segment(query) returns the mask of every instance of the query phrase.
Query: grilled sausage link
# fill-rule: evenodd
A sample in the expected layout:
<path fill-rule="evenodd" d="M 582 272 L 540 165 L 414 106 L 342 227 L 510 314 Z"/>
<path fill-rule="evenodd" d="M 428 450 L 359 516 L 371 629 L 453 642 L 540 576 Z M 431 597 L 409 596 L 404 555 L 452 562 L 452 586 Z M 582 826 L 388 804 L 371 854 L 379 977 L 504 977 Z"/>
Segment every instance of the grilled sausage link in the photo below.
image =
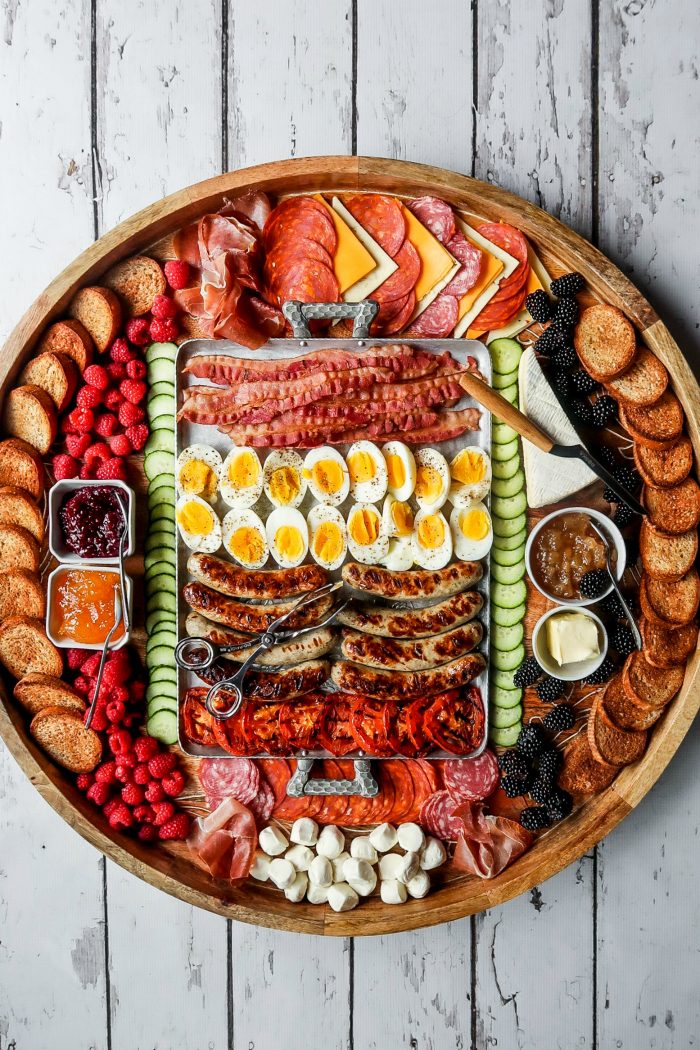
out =
<path fill-rule="evenodd" d="M 275 619 L 293 609 L 295 602 L 291 601 L 267 605 L 246 604 L 225 596 L 205 585 L 198 583 L 189 583 L 183 589 L 183 596 L 190 607 L 213 621 L 249 634 L 258 634 L 268 629 Z M 327 615 L 333 604 L 333 595 L 326 595 L 315 602 L 301 608 L 294 612 L 285 623 L 285 629 L 295 629 L 315 625 Z"/>
<path fill-rule="evenodd" d="M 324 660 L 311 660 L 293 667 L 278 671 L 262 671 L 252 670 L 247 673 L 243 682 L 243 694 L 247 698 L 263 702 L 294 699 L 316 689 L 327 680 L 329 672 L 329 662 Z M 232 676 L 235 671 L 222 660 L 214 663 L 208 669 L 197 672 L 200 678 L 210 685 Z"/>
<path fill-rule="evenodd" d="M 347 659 L 369 667 L 393 669 L 403 671 L 417 671 L 428 670 L 471 652 L 481 641 L 483 634 L 482 625 L 476 620 L 444 633 L 421 640 L 401 640 L 380 638 L 350 630 L 344 630 L 341 647 L 343 656 Z"/>
<path fill-rule="evenodd" d="M 431 670 L 405 672 L 371 669 L 354 663 L 342 661 L 334 664 L 331 671 L 331 677 L 334 683 L 344 690 L 365 695 L 382 700 L 393 700 L 399 702 L 443 692 L 466 684 L 479 675 L 486 665 L 485 657 L 478 653 L 471 653 Z"/>
<path fill-rule="evenodd" d="M 413 639 L 426 637 L 444 632 L 472 620 L 483 607 L 483 595 L 474 591 L 466 591 L 431 606 L 401 610 L 378 607 L 372 604 L 348 607 L 338 614 L 338 623 L 375 636 Z"/>
<path fill-rule="evenodd" d="M 328 654 L 335 644 L 337 635 L 331 628 L 321 628 L 301 636 L 297 639 L 277 645 L 259 655 L 255 664 L 268 667 L 290 666 L 314 659 L 318 659 Z M 247 637 L 228 628 L 219 626 L 196 613 L 189 613 L 186 622 L 186 630 L 190 637 L 207 639 L 215 644 L 239 644 L 247 641 Z M 253 644 L 235 652 L 223 654 L 221 658 L 242 664 L 252 653 L 257 646 Z"/>
<path fill-rule="evenodd" d="M 349 562 L 342 569 L 343 580 L 350 586 L 371 595 L 392 599 L 444 598 L 463 592 L 477 584 L 483 576 L 483 568 L 479 562 L 465 561 L 455 563 L 436 571 L 419 570 L 393 571 L 377 566 L 364 565 L 356 562 Z"/>
<path fill-rule="evenodd" d="M 259 600 L 284 598 L 313 591 L 327 582 L 328 578 L 327 572 L 319 566 L 312 564 L 286 569 L 262 570 L 250 570 L 242 568 L 215 556 L 195 552 L 188 558 L 187 569 L 194 580 L 211 587 L 225 595 L 238 598 Z"/>

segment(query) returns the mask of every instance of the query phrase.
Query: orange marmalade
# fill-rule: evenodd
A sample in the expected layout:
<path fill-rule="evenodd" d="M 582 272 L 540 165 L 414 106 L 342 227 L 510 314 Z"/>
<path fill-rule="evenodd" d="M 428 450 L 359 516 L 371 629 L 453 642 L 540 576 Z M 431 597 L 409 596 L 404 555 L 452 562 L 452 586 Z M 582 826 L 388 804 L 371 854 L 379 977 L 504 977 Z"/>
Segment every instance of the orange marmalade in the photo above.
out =
<path fill-rule="evenodd" d="M 90 571 L 77 568 L 61 570 L 53 579 L 52 630 L 56 637 L 88 646 L 102 646 L 114 623 L 115 588 L 119 588 L 119 574 L 115 571 Z M 111 645 L 115 644 L 123 637 L 124 627 L 122 622 L 113 635 Z"/>

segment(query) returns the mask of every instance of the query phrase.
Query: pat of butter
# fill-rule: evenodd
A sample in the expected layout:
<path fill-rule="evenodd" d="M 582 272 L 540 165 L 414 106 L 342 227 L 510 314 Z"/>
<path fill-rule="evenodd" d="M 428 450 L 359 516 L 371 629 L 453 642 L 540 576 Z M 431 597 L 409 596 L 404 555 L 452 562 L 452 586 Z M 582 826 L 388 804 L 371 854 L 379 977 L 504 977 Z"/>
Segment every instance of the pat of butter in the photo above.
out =
<path fill-rule="evenodd" d="M 600 652 L 597 626 L 591 618 L 581 613 L 561 613 L 548 619 L 546 623 L 547 645 L 553 660 L 560 666 L 581 662 L 598 656 Z"/>

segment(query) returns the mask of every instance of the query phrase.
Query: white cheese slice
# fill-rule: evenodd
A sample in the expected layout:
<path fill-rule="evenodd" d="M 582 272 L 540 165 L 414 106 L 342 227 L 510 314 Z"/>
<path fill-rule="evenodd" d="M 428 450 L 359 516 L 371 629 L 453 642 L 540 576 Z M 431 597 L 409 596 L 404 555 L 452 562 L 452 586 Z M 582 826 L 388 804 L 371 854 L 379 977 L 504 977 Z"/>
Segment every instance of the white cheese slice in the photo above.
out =
<path fill-rule="evenodd" d="M 455 213 L 455 222 L 458 229 L 485 252 L 499 259 L 504 264 L 504 268 L 496 278 L 491 282 L 474 303 L 469 311 L 461 318 L 456 327 L 454 333 L 454 338 L 461 338 L 475 319 L 497 292 L 501 282 L 510 276 L 518 266 L 518 260 L 511 256 L 501 248 L 488 240 L 459 216 Z"/>
<path fill-rule="evenodd" d="M 455 259 L 453 265 L 443 279 L 437 282 L 438 283 L 418 301 L 415 309 L 409 323 L 411 323 L 426 310 L 429 305 L 436 299 L 439 294 L 450 282 L 456 274 L 459 269 L 461 264 Z"/>
<path fill-rule="evenodd" d="M 343 299 L 348 302 L 359 302 L 369 297 L 398 267 L 396 263 L 358 222 L 337 197 L 333 197 L 331 203 L 332 208 L 344 221 L 376 262 L 376 266 L 371 272 L 347 289 L 343 295 Z"/>
<path fill-rule="evenodd" d="M 532 508 L 538 508 L 566 499 L 597 480 L 596 475 L 578 459 L 563 459 L 543 452 L 523 438 L 523 458 L 528 504 Z M 519 382 L 520 408 L 527 416 L 558 443 L 565 444 L 580 443 L 577 434 L 557 400 L 542 372 L 533 348 L 529 347 L 522 355 L 519 366 Z"/>

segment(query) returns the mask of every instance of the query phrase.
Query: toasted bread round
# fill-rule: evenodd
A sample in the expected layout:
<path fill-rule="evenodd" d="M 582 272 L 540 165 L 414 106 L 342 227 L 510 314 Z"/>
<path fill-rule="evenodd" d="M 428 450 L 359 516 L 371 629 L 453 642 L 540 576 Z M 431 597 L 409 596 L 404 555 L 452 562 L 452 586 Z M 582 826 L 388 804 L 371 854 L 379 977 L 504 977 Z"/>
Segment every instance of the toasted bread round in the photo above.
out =
<path fill-rule="evenodd" d="M 26 616 L 38 619 L 43 619 L 46 611 L 46 599 L 39 577 L 36 573 L 25 570 L 11 570 L 0 575 L 0 621 L 12 616 Z"/>
<path fill-rule="evenodd" d="M 74 773 L 89 772 L 97 766 L 102 755 L 102 743 L 96 732 L 84 726 L 82 716 L 76 712 L 59 706 L 45 708 L 35 715 L 30 725 L 30 734 L 56 763 Z"/>
<path fill-rule="evenodd" d="M 69 403 L 76 389 L 78 377 L 75 365 L 71 358 L 64 354 L 51 352 L 46 352 L 30 360 L 20 374 L 19 383 L 36 385 L 45 391 L 51 398 L 59 412 L 63 411 Z"/>
<path fill-rule="evenodd" d="M 642 704 L 636 700 L 631 700 L 625 691 L 622 680 L 622 676 L 618 673 L 608 684 L 603 695 L 602 702 L 606 713 L 619 728 L 631 730 L 642 730 L 650 728 L 661 716 L 663 712 L 663 707 L 655 707 L 650 705 Z"/>
<path fill-rule="evenodd" d="M 9 434 L 27 442 L 44 455 L 48 452 L 55 439 L 57 431 L 57 415 L 54 403 L 46 391 L 32 384 L 28 384 L 10 389 L 5 398 L 3 421 L 5 429 Z"/>
<path fill-rule="evenodd" d="M 677 581 L 657 581 L 646 575 L 642 576 L 639 595 L 642 612 L 646 619 L 662 626 L 682 626 L 694 620 L 700 604 L 700 579 L 697 572 L 693 567 L 684 577 Z"/>
<path fill-rule="evenodd" d="M 34 499 L 38 500 L 43 494 L 46 482 L 46 475 L 42 459 L 36 449 L 27 442 L 17 438 L 12 438 L 0 442 L 0 486 L 7 485 L 13 485 L 25 490 Z"/>
<path fill-rule="evenodd" d="M 594 701 L 589 714 L 587 729 L 588 741 L 593 755 L 598 761 L 602 760 L 614 765 L 628 765 L 638 760 L 644 752 L 647 740 L 647 732 L 621 729 L 613 721 L 603 707 L 603 695 L 599 695 Z"/>
<path fill-rule="evenodd" d="M 59 707 L 72 710 L 82 715 L 86 709 L 86 705 L 82 697 L 58 677 L 37 673 L 26 676 L 16 683 L 13 694 L 17 700 L 32 717 L 47 707 Z"/>
<path fill-rule="evenodd" d="M 691 441 L 685 434 L 678 441 L 667 448 L 658 450 L 635 443 L 633 449 L 635 464 L 645 483 L 659 487 L 671 487 L 680 483 L 689 475 L 693 465 L 693 451 Z"/>
<path fill-rule="evenodd" d="M 104 353 L 118 334 L 122 318 L 122 310 L 119 300 L 113 291 L 108 288 L 94 286 L 84 288 L 77 292 L 67 309 L 71 317 L 81 322 L 90 335 L 98 351 Z"/>
<path fill-rule="evenodd" d="M 584 309 L 575 331 L 574 345 L 581 362 L 590 375 L 599 382 L 607 382 L 621 374 L 630 366 L 634 358 L 636 349 L 636 340 L 633 326 L 621 311 L 615 307 L 605 304 L 596 304 Z"/>
<path fill-rule="evenodd" d="M 644 704 L 654 707 L 665 707 L 679 691 L 683 683 L 685 672 L 685 664 L 678 664 L 666 669 L 656 668 L 649 663 L 644 652 L 636 651 L 626 658 L 622 673 L 622 682 L 625 693 L 632 702 Z"/>
<path fill-rule="evenodd" d="M 25 490 L 16 485 L 5 485 L 0 487 L 0 524 L 18 525 L 28 530 L 37 542 L 41 544 L 44 537 L 44 521 L 43 516 L 37 505 L 28 495 Z"/>
<path fill-rule="evenodd" d="M 104 275 L 103 284 L 117 294 L 129 317 L 140 316 L 149 312 L 156 296 L 166 293 L 167 284 L 163 270 L 155 260 L 147 256 L 134 256 L 115 265 Z"/>
<path fill-rule="evenodd" d="M 72 319 L 67 319 L 52 324 L 43 335 L 37 347 L 37 354 L 48 352 L 62 354 L 73 360 L 78 370 L 81 374 L 92 362 L 94 354 L 94 345 L 88 332 L 78 320 Z"/>
<path fill-rule="evenodd" d="M 679 580 L 693 567 L 698 551 L 698 530 L 694 528 L 686 532 L 673 535 L 660 531 L 646 518 L 642 521 L 640 532 L 640 555 L 645 572 L 654 579 Z"/>
<path fill-rule="evenodd" d="M 657 668 L 671 668 L 680 663 L 684 663 L 697 647 L 698 635 L 698 627 L 696 623 L 692 622 L 680 627 L 663 626 L 643 618 L 639 622 L 639 627 L 643 642 L 645 656 L 648 663 Z"/>
<path fill-rule="evenodd" d="M 664 365 L 645 347 L 640 347 L 630 367 L 620 375 L 606 384 L 607 392 L 621 401 L 639 406 L 651 405 L 660 398 L 666 389 L 669 379 L 668 373 Z"/>
<path fill-rule="evenodd" d="M 9 618 L 0 624 L 0 662 L 16 680 L 36 671 L 60 677 L 63 669 L 63 661 L 60 651 L 48 638 L 42 621 L 23 616 Z"/>
<path fill-rule="evenodd" d="M 658 400 L 651 405 L 640 406 L 619 402 L 619 415 L 621 424 L 635 441 L 652 448 L 661 449 L 668 448 L 677 442 L 683 430 L 684 416 L 682 407 L 677 397 L 667 389 Z"/>
<path fill-rule="evenodd" d="M 36 540 L 28 530 L 20 526 L 5 524 L 0 524 L 0 573 L 15 570 L 26 570 L 34 573 L 38 572 L 40 565 L 40 547 Z"/>
<path fill-rule="evenodd" d="M 695 529 L 700 521 L 700 488 L 694 478 L 689 477 L 677 485 L 667 488 L 657 488 L 653 486 L 644 486 L 642 500 L 647 510 L 652 525 L 663 532 L 678 535 Z"/>
<path fill-rule="evenodd" d="M 574 795 L 588 795 L 595 794 L 609 786 L 618 771 L 618 767 L 605 761 L 599 762 L 592 753 L 586 732 L 581 732 L 565 747 L 562 764 L 558 777 L 558 786 Z"/>

